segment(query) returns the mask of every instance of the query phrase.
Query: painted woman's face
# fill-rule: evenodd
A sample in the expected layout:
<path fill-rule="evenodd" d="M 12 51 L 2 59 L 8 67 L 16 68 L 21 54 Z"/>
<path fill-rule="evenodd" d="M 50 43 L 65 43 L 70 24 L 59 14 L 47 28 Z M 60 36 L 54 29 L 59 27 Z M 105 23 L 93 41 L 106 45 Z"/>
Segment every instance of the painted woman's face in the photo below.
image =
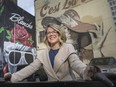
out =
<path fill-rule="evenodd" d="M 59 44 L 59 35 L 57 31 L 50 27 L 48 27 L 47 32 L 47 39 L 51 46 L 58 44 Z"/>

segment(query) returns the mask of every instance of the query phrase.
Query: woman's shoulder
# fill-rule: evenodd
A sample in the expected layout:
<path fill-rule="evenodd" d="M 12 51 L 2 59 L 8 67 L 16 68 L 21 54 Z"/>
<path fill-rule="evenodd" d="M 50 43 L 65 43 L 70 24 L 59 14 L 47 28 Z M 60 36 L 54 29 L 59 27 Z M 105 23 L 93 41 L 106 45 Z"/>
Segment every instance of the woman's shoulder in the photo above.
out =
<path fill-rule="evenodd" d="M 62 48 L 71 50 L 75 50 L 73 45 L 69 43 L 64 43 L 62 46 Z"/>
<path fill-rule="evenodd" d="M 73 45 L 68 43 L 64 43 L 62 47 L 64 49 L 62 50 L 66 50 L 64 51 L 69 53 L 67 54 L 74 53 L 77 51 L 75 50 Z"/>
<path fill-rule="evenodd" d="M 44 54 L 46 52 L 47 48 L 43 49 L 41 49 L 37 51 L 37 54 L 40 55 Z"/>
<path fill-rule="evenodd" d="M 72 44 L 68 43 L 63 43 L 63 46 L 68 47 L 74 47 Z"/>

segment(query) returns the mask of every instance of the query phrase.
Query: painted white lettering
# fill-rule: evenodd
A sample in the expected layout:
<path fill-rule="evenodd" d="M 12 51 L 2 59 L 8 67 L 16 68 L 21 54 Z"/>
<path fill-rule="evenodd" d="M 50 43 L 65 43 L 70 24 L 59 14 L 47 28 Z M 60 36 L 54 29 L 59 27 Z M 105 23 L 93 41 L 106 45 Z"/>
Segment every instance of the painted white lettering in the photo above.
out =
<path fill-rule="evenodd" d="M 24 17 L 22 15 L 22 18 L 19 14 L 15 13 L 10 13 L 13 15 L 9 18 L 12 22 L 16 22 L 14 23 L 18 22 L 17 23 L 22 25 L 30 29 L 34 28 L 33 27 L 32 23 L 27 23 L 24 21 Z"/>

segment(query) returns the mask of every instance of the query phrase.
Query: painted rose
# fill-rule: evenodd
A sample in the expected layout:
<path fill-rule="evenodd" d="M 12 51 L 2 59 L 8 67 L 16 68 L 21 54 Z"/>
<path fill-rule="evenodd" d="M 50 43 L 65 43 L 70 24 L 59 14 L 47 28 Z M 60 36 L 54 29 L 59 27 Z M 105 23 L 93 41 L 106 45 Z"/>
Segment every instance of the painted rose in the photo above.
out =
<path fill-rule="evenodd" d="M 10 41 L 13 42 L 18 42 L 24 44 L 22 45 L 30 46 L 31 48 L 32 44 L 32 37 L 27 31 L 24 27 L 17 24 L 16 25 L 15 30 L 13 27 L 10 32 L 11 32 L 12 39 L 11 37 Z M 31 40 L 30 41 L 30 39 L 31 39 Z"/>

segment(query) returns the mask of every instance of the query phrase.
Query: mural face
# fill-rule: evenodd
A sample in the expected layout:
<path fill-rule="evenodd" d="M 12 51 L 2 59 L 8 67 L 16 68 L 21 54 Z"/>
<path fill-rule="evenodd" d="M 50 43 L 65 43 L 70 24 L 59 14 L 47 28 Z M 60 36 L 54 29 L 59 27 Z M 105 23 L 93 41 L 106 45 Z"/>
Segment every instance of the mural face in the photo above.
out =
<path fill-rule="evenodd" d="M 104 55 L 101 51 L 101 49 L 109 32 L 111 28 L 109 28 L 105 33 L 104 31 L 103 27 L 104 28 L 103 22 L 101 20 L 101 25 L 86 23 L 85 23 L 81 21 L 79 16 L 77 12 L 75 10 L 71 9 L 70 9 L 66 11 L 59 17 L 56 18 L 60 21 L 60 22 L 68 27 L 70 34 L 74 42 L 71 44 L 74 44 L 74 47 L 76 43 L 76 49 L 77 49 L 79 53 L 81 58 L 84 59 L 88 59 L 100 57 L 104 57 Z M 93 55 L 92 52 L 90 52 L 86 52 L 87 51 L 91 51 L 89 50 L 85 49 L 86 46 L 90 45 L 91 43 L 92 49 L 90 50 L 93 51 Z M 84 53 L 87 55 L 85 57 L 83 54 Z M 87 54 L 90 53 L 92 54 Z M 83 52 L 84 50 L 85 52 Z M 91 56 L 88 56 L 89 55 Z"/>

